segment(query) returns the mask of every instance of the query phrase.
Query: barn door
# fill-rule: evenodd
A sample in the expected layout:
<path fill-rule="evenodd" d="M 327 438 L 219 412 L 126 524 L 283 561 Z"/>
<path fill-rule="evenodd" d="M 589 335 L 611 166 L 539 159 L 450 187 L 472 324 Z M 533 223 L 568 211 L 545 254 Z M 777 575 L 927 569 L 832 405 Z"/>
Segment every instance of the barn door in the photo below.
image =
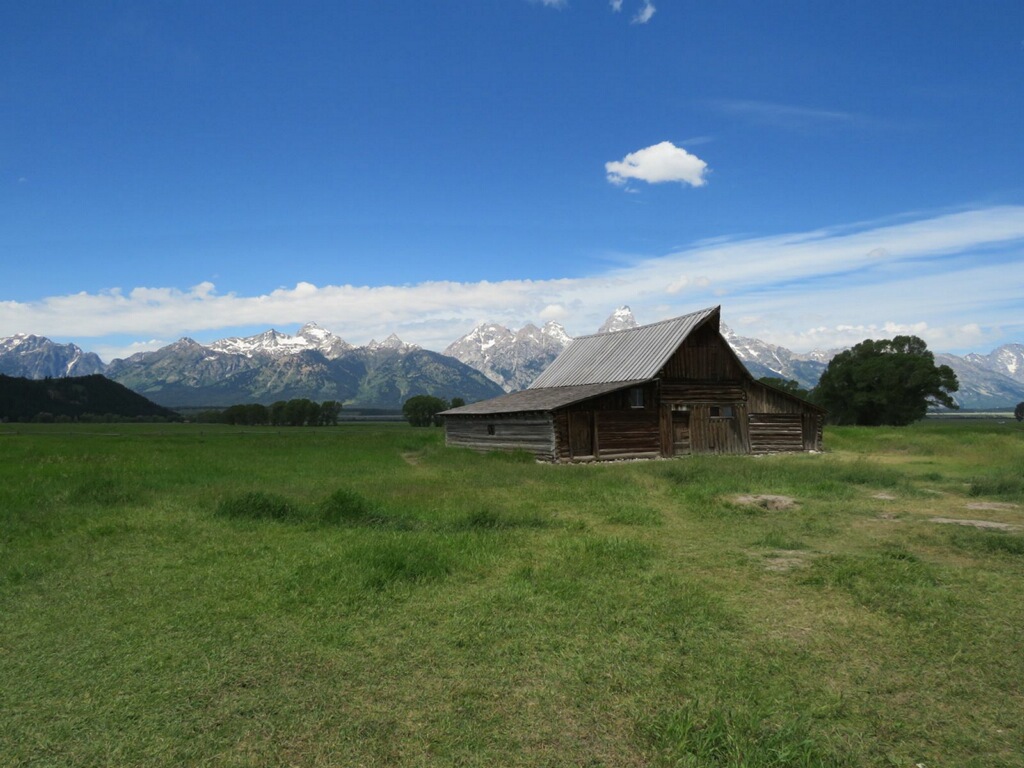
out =
<path fill-rule="evenodd" d="M 589 411 L 569 412 L 569 440 L 570 456 L 574 458 L 594 456 L 593 425 L 593 413 Z"/>
<path fill-rule="evenodd" d="M 672 414 L 672 425 L 673 455 L 678 456 L 690 453 L 690 413 L 685 411 L 674 411 Z"/>

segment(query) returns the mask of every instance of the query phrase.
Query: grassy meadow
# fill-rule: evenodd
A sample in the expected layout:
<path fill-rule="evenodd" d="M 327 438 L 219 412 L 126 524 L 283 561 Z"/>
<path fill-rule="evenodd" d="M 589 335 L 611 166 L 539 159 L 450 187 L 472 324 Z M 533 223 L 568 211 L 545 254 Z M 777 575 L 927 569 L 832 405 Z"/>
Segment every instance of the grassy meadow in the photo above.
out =
<path fill-rule="evenodd" d="M 704 458 L 554 467 L 517 455 L 481 455 L 444 448 L 442 431 L 387 424 L 272 430 L 191 425 L 0 425 L 0 764 L 8 766 L 920 766 L 1024 766 L 1024 429 L 1014 421 L 924 422 L 908 429 L 827 428 L 825 454 Z M 979 521 L 977 526 L 935 522 L 934 518 Z M 743 502 L 745 494 L 786 497 Z"/>

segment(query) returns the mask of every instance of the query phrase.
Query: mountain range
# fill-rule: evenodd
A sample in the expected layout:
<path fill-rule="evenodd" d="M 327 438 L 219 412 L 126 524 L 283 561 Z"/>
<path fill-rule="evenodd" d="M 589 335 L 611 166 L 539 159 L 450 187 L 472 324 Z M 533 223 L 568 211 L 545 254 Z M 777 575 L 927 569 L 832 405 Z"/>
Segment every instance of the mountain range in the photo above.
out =
<path fill-rule="evenodd" d="M 403 342 L 395 335 L 358 348 L 311 322 L 293 336 L 272 330 L 250 337 L 222 339 L 206 346 L 186 337 L 155 351 L 137 353 L 104 366 L 98 357 L 71 344 L 56 344 L 40 337 L 21 335 L 0 340 L 0 373 L 29 378 L 76 376 L 100 373 L 161 405 L 169 407 L 213 407 L 252 402 L 267 404 L 284 399 L 338 400 L 350 407 L 397 409 L 412 395 L 427 394 L 448 398 L 459 396 L 469 401 L 489 398 L 503 391 L 478 371 L 450 357 Z"/>
<path fill-rule="evenodd" d="M 223 406 L 246 402 L 270 403 L 283 399 L 339 400 L 349 407 L 397 409 L 412 395 L 429 394 L 448 399 L 459 397 L 471 402 L 526 388 L 573 339 L 556 321 L 539 327 L 529 323 L 516 331 L 496 323 L 482 323 L 439 353 L 405 343 L 395 335 L 359 348 L 313 323 L 306 323 L 294 336 L 271 329 L 255 336 L 226 338 L 204 346 L 187 337 L 155 351 L 139 353 L 104 365 L 98 356 L 70 344 L 58 344 L 39 336 L 21 335 L 0 339 L 0 374 L 30 378 L 81 376 L 100 373 L 167 407 Z M 953 396 L 961 407 L 972 409 L 1006 408 L 1024 400 L 1024 344 L 1007 344 L 986 355 L 972 353 L 963 357 L 936 352 L 936 363 L 949 365 L 957 374 L 961 389 Z M 801 386 L 812 389 L 838 349 L 800 353 L 753 338 L 740 337 L 723 324 L 722 333 L 754 377 L 770 376 L 797 381 Z M 638 325 L 627 305 L 615 309 L 597 332 L 611 333 Z"/>

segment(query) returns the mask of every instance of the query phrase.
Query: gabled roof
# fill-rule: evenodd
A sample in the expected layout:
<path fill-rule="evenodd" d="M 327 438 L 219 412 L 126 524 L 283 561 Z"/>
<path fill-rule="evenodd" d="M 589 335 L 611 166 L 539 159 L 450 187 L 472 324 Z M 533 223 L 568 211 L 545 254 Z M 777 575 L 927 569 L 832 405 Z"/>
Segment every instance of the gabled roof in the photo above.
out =
<path fill-rule="evenodd" d="M 641 381 L 630 381 L 563 387 L 556 387 L 541 389 L 527 389 L 445 411 L 438 415 L 486 415 L 525 412 L 545 412 L 642 383 Z"/>
<path fill-rule="evenodd" d="M 528 391 L 556 387 L 572 387 L 583 385 L 646 381 L 655 377 L 672 355 L 694 330 L 712 320 L 718 328 L 720 307 L 716 306 L 675 318 L 626 330 L 575 338 L 558 358 L 531 384 Z"/>

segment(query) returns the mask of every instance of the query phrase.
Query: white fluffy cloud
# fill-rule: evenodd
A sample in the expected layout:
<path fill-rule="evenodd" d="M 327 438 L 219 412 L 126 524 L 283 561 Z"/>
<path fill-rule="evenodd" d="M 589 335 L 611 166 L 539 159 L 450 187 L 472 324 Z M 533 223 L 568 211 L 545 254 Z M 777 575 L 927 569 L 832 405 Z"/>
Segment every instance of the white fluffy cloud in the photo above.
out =
<path fill-rule="evenodd" d="M 402 339 L 439 351 L 484 319 L 520 328 L 524 323 L 556 319 L 574 336 L 594 332 L 613 307 L 628 303 L 642 322 L 651 322 L 721 303 L 726 322 L 740 335 L 753 336 L 797 350 L 846 346 L 868 337 L 880 338 L 908 332 L 922 336 L 935 351 L 986 350 L 1006 341 L 1024 341 L 1024 275 L 1016 267 L 1024 258 L 1024 206 L 1002 206 L 889 223 L 744 239 L 717 239 L 582 278 L 467 282 L 441 281 L 399 286 L 314 285 L 305 281 L 252 297 L 218 292 L 210 282 L 189 289 L 143 288 L 54 296 L 31 302 L 0 301 L 0 338 L 22 332 L 43 335 L 100 352 L 106 360 L 157 346 L 186 334 L 204 342 L 243 332 L 253 333 L 273 327 L 289 333 L 311 319 L 357 345 L 396 332 Z"/>
<path fill-rule="evenodd" d="M 625 185 L 631 179 L 652 183 L 677 182 L 696 187 L 703 186 L 706 182 L 705 176 L 708 171 L 707 162 L 668 141 L 664 141 L 628 154 L 622 160 L 606 162 L 605 167 L 608 180 L 615 185 Z"/>

